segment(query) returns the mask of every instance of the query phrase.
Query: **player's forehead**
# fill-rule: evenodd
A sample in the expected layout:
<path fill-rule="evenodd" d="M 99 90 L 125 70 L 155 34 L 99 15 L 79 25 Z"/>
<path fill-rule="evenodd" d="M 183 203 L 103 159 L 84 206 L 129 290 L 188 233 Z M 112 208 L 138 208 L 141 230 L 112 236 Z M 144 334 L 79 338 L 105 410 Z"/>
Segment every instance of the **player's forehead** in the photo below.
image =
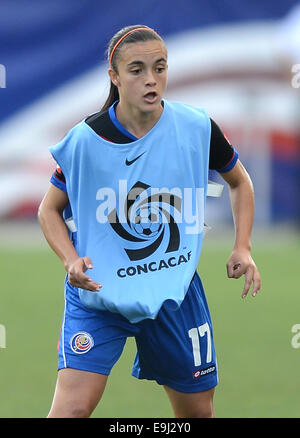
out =
<path fill-rule="evenodd" d="M 120 61 L 127 65 L 136 62 L 144 62 L 142 63 L 155 62 L 159 61 L 166 62 L 167 60 L 167 51 L 165 46 L 163 42 L 159 40 L 149 40 L 149 41 L 124 44 L 120 51 Z"/>

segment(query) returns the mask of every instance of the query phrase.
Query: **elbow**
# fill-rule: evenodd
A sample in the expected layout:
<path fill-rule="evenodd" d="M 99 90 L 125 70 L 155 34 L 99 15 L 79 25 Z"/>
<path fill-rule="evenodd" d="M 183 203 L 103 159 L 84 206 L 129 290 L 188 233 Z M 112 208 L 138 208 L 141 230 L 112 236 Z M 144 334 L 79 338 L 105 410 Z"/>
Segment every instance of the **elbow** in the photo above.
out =
<path fill-rule="evenodd" d="M 253 193 L 254 195 L 254 188 L 252 180 L 249 174 L 243 166 L 241 171 L 237 178 L 233 179 L 229 184 L 231 189 L 237 189 L 239 188 L 244 189 Z"/>
<path fill-rule="evenodd" d="M 244 178 L 242 182 L 251 194 L 254 196 L 254 188 L 252 180 L 250 176 L 246 170 L 245 169 L 245 173 Z"/>
<path fill-rule="evenodd" d="M 46 213 L 45 209 L 46 210 L 45 206 L 44 199 L 43 199 L 40 204 L 37 211 L 37 219 L 41 227 L 42 227 L 45 221 Z"/>
<path fill-rule="evenodd" d="M 235 192 L 240 192 L 246 195 L 247 194 L 254 196 L 254 187 L 251 179 L 249 177 L 242 179 L 236 183 L 234 184 L 230 184 L 230 191 Z"/>
<path fill-rule="evenodd" d="M 42 223 L 43 215 L 43 205 L 42 207 L 43 202 L 42 201 L 38 208 L 37 213 L 37 219 L 41 226 Z"/>

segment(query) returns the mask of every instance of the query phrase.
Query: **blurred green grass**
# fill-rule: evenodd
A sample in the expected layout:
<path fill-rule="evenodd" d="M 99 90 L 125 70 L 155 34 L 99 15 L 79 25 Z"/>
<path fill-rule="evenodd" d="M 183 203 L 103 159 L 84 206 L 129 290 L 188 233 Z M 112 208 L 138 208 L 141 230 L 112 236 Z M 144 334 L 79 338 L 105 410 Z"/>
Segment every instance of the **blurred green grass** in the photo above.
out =
<path fill-rule="evenodd" d="M 299 395 L 300 391 L 300 350 L 291 347 L 292 325 L 300 322 L 300 294 L 299 279 L 300 244 L 296 241 L 270 244 L 257 243 L 254 248 L 253 255 L 262 275 L 262 292 L 256 297 L 249 296 L 244 300 L 240 299 L 244 280 L 232 280 L 226 278 L 225 264 L 230 252 L 230 244 L 205 244 L 198 268 L 204 284 L 213 321 L 215 342 L 218 358 L 220 381 L 215 394 L 215 409 L 217 417 L 300 417 Z M 46 246 L 33 248 L 0 247 L 1 300 L 0 305 L 0 323 L 6 327 L 6 349 L 0 349 L 0 417 L 22 418 L 45 417 L 49 411 L 55 386 L 57 361 L 56 350 L 63 309 L 63 285 L 64 271 L 59 260 Z M 128 339 L 124 352 L 112 371 L 105 393 L 93 416 L 111 418 L 136 418 L 140 417 L 161 418 L 173 416 L 168 400 L 162 387 L 153 382 L 139 381 L 131 376 L 131 368 L 135 353 L 135 339 Z"/>

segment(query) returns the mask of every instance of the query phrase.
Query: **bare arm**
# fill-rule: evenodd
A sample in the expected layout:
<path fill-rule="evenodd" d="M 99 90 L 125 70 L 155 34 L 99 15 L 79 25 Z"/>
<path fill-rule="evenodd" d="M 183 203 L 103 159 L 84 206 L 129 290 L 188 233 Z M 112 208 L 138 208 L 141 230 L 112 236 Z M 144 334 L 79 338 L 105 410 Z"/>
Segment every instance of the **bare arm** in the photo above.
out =
<path fill-rule="evenodd" d="M 247 172 L 239 160 L 231 171 L 222 174 L 223 179 L 229 184 L 230 196 L 235 229 L 235 239 L 233 251 L 227 263 L 227 273 L 229 278 L 239 278 L 245 274 L 245 282 L 242 297 L 245 298 L 249 291 L 253 283 L 252 295 L 255 296 L 260 289 L 261 285 L 261 281 L 259 272 L 251 256 L 251 236 L 254 214 L 254 194 L 252 182 Z"/>
<path fill-rule="evenodd" d="M 89 257 L 79 257 L 69 237 L 65 223 L 62 216 L 62 212 L 68 203 L 68 197 L 64 192 L 51 184 L 40 205 L 38 212 L 38 217 L 40 225 L 47 241 L 52 249 L 58 256 L 61 260 L 69 276 L 69 281 L 71 285 L 92 291 L 96 291 L 100 289 L 101 285 L 91 280 L 85 273 L 87 269 L 92 269 L 92 262 Z"/>

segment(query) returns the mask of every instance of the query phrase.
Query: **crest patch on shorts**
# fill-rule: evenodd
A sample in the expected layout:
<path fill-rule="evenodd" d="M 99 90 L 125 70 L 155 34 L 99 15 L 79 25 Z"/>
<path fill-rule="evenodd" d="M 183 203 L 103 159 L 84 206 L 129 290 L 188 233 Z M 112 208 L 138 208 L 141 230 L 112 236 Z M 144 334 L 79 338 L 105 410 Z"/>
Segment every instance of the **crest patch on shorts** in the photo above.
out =
<path fill-rule="evenodd" d="M 89 333 L 85 332 L 79 332 L 74 335 L 73 336 L 70 341 L 70 345 L 73 352 L 80 354 L 86 353 L 93 347 L 94 343 L 93 338 Z"/>

